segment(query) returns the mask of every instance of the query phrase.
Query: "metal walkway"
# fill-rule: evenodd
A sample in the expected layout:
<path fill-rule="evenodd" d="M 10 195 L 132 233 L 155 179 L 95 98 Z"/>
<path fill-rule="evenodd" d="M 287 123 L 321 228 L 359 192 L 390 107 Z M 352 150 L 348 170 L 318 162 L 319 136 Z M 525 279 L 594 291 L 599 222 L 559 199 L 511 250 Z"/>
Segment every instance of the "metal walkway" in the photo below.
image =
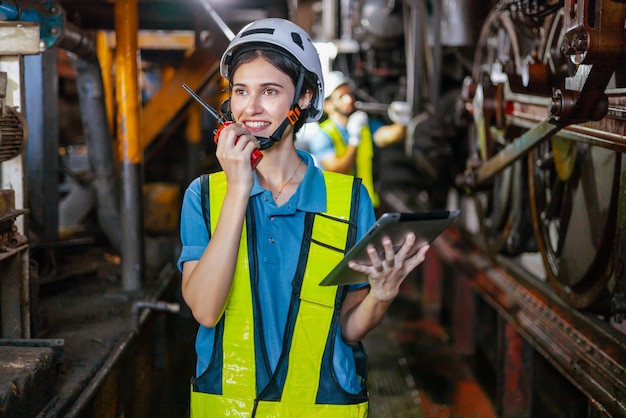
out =
<path fill-rule="evenodd" d="M 363 342 L 368 356 L 369 366 L 369 375 L 370 417 L 379 418 L 420 418 L 425 417 L 421 411 L 419 395 L 403 354 L 396 340 L 394 323 L 395 318 L 389 313 L 380 325 L 370 332 Z"/>

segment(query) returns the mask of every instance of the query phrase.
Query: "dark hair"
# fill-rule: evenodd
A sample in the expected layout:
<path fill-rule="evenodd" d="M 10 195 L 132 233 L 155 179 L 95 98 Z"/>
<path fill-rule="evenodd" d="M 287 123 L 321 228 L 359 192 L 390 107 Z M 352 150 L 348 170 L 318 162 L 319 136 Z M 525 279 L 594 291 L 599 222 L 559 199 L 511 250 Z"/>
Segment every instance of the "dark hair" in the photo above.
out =
<path fill-rule="evenodd" d="M 316 83 L 314 75 L 305 69 L 287 52 L 279 47 L 272 47 L 270 50 L 266 44 L 249 44 L 246 49 L 240 52 L 236 52 L 232 60 L 229 71 L 231 79 L 229 83 L 231 82 L 232 76 L 240 65 L 251 62 L 258 58 L 262 58 L 290 77 L 295 87 L 296 86 L 301 72 L 304 71 L 304 79 L 300 95 L 308 89 L 314 94 L 310 102 L 314 104 L 317 93 Z M 307 117 L 304 113 L 294 126 L 294 132 L 297 132 L 305 123 Z"/>

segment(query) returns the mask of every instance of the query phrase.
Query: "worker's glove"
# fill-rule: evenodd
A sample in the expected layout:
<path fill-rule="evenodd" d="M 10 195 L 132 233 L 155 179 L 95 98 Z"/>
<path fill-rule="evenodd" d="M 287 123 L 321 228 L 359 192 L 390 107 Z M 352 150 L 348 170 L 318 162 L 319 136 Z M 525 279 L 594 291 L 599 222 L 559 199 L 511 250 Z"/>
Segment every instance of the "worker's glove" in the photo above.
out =
<path fill-rule="evenodd" d="M 411 107 L 408 102 L 398 101 L 393 101 L 388 108 L 388 116 L 392 122 L 401 124 L 407 126 L 411 120 Z"/>
<path fill-rule="evenodd" d="M 362 111 L 355 111 L 348 119 L 347 126 L 346 126 L 348 133 L 349 138 L 348 141 L 348 145 L 359 146 L 361 139 L 361 134 L 362 130 L 368 123 L 368 117 L 366 113 Z"/>

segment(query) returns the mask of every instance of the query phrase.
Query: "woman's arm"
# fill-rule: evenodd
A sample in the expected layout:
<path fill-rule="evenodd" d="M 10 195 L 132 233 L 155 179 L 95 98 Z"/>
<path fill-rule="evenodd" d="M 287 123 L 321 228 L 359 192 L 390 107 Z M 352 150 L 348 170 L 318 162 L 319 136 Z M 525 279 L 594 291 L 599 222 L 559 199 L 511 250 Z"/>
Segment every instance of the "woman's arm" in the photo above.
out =
<path fill-rule="evenodd" d="M 245 213 L 247 199 L 236 198 L 227 192 L 215 231 L 201 258 L 195 261 L 188 261 L 183 264 L 182 281 L 182 291 L 184 299 L 191 309 L 196 320 L 201 324 L 208 327 L 215 326 L 222 314 L 230 291 L 234 274 Z"/>
<path fill-rule="evenodd" d="M 246 138 L 250 132 L 233 123 L 221 132 L 216 154 L 226 175 L 227 189 L 215 230 L 207 246 L 199 260 L 184 262 L 182 270 L 182 293 L 196 320 L 201 324 L 208 327 L 215 326 L 224 311 L 232 283 L 239 250 L 239 245 L 253 178 L 250 162 L 250 153 L 259 146 L 255 139 Z"/>
<path fill-rule="evenodd" d="M 351 262 L 350 267 L 357 271 L 367 274 L 370 286 L 356 291 L 349 292 L 342 307 L 341 316 L 342 334 L 344 341 L 350 344 L 355 344 L 362 340 L 369 332 L 380 323 L 389 307 L 399 292 L 400 286 L 409 273 L 424 261 L 429 246 L 425 246 L 412 256 L 408 257 L 408 253 L 417 238 L 411 233 L 398 253 L 394 253 L 392 241 L 385 237 L 382 242 L 385 252 L 385 257 L 381 259 L 373 246 L 368 247 L 368 254 L 372 264 L 368 265 Z"/>
<path fill-rule="evenodd" d="M 346 174 L 350 173 L 353 170 L 356 158 L 357 152 L 357 146 L 351 145 L 346 146 L 346 152 L 340 157 L 335 154 L 328 154 L 325 158 L 321 160 L 321 164 L 324 169 L 328 171 L 336 172 Z"/>

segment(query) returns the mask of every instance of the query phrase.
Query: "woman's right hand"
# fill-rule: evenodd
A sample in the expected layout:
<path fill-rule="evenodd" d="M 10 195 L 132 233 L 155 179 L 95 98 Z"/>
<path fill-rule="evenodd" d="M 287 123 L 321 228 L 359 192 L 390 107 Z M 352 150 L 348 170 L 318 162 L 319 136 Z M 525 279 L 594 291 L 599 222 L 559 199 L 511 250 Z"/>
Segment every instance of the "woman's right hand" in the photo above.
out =
<path fill-rule="evenodd" d="M 216 156 L 226 176 L 229 187 L 240 188 L 247 193 L 251 190 L 253 183 L 253 179 L 251 161 L 251 155 L 254 149 L 259 149 L 258 139 L 240 124 L 236 123 L 232 123 L 222 129 L 217 144 Z"/>

